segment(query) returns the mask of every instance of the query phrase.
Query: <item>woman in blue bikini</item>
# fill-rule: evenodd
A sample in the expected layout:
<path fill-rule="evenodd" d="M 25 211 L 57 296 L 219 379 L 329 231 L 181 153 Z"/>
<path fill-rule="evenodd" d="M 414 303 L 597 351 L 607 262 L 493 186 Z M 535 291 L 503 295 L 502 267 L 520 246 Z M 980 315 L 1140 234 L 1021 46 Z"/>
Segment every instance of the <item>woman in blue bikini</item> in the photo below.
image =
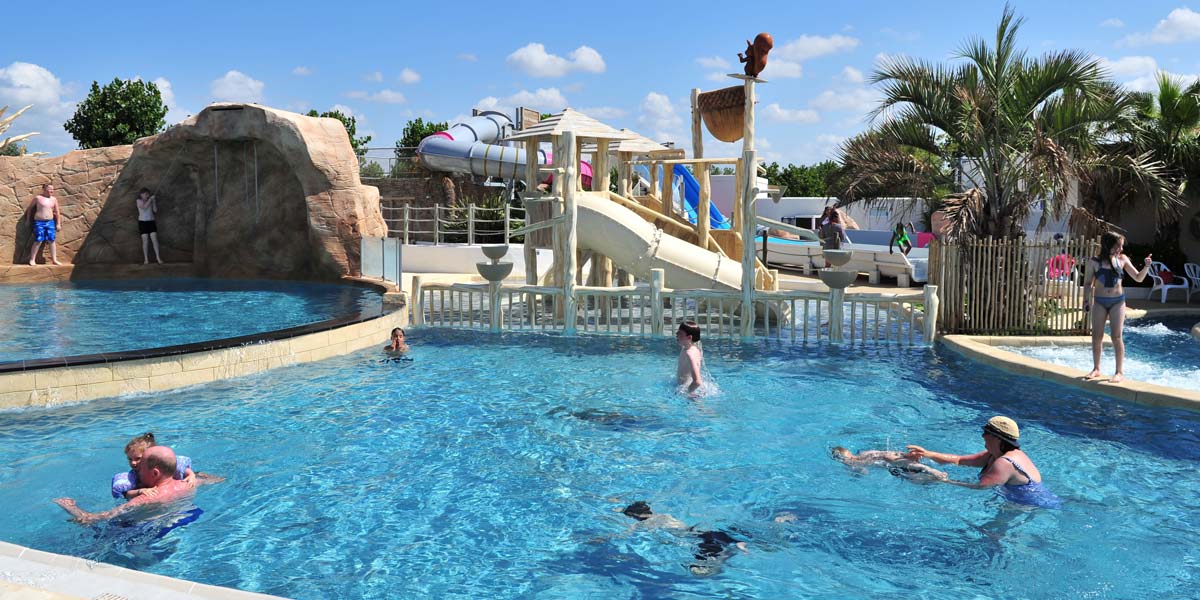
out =
<path fill-rule="evenodd" d="M 981 468 L 977 483 L 946 480 L 947 483 L 975 489 L 995 488 L 999 494 L 1007 500 L 1016 503 L 1047 508 L 1058 508 L 1062 501 L 1043 485 L 1040 473 L 1029 457 L 1020 448 L 1018 425 L 1012 419 L 1001 416 L 994 416 L 984 425 L 982 435 L 985 445 L 984 451 L 969 455 L 955 455 L 929 451 L 920 446 L 908 445 L 908 458 L 915 460 L 926 458 L 941 464 L 951 464 Z"/>
<path fill-rule="evenodd" d="M 1152 255 L 1146 255 L 1142 271 L 1136 270 L 1129 258 L 1123 254 L 1124 237 L 1112 231 L 1103 234 L 1099 256 L 1089 259 L 1086 265 L 1084 296 L 1084 312 L 1090 312 L 1092 327 L 1093 370 L 1084 377 L 1090 380 L 1100 376 L 1100 364 L 1105 321 L 1109 321 L 1116 364 L 1115 374 L 1109 381 L 1116 384 L 1123 380 L 1124 347 L 1122 334 L 1125 315 L 1125 295 L 1122 285 L 1122 270 L 1136 281 L 1144 281 L 1152 261 Z"/>

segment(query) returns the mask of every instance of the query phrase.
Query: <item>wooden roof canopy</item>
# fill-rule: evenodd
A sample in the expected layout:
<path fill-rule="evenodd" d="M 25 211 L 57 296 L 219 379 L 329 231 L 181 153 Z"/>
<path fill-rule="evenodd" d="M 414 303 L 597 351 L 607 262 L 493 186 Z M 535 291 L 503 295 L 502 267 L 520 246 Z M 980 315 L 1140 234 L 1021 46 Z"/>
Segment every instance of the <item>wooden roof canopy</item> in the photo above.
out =
<path fill-rule="evenodd" d="M 506 141 L 521 140 L 541 137 L 560 136 L 566 131 L 573 131 L 577 139 L 584 140 L 623 140 L 632 138 L 634 134 L 616 129 L 571 108 L 566 108 L 562 112 L 546 118 L 534 125 L 506 138 Z"/>

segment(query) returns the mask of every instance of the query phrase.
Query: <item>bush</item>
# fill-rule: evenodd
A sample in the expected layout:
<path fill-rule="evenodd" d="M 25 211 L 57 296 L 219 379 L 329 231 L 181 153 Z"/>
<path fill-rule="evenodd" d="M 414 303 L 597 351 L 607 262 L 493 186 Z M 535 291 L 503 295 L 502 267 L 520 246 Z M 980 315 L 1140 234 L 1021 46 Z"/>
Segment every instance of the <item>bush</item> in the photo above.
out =
<path fill-rule="evenodd" d="M 157 134 L 163 130 L 168 109 L 162 100 L 160 91 L 154 83 L 138 80 L 122 80 L 116 77 L 112 82 L 101 87 L 94 81 L 87 97 L 79 104 L 75 113 L 64 125 L 64 129 L 71 134 L 83 149 L 131 144 L 139 138 Z"/>

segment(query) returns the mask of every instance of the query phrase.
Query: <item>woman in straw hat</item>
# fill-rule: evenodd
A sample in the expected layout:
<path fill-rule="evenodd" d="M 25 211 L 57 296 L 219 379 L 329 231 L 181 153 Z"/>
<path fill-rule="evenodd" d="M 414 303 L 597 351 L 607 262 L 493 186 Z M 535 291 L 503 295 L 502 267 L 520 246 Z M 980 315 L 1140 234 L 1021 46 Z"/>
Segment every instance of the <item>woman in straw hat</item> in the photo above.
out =
<path fill-rule="evenodd" d="M 1022 504 L 1052 508 L 1057 508 L 1062 501 L 1043 485 L 1040 473 L 1029 457 L 1020 449 L 1019 428 L 1015 420 L 1002 416 L 993 416 L 983 427 L 982 435 L 986 450 L 970 455 L 956 455 L 929 451 L 918 445 L 907 445 L 909 457 L 914 460 L 928 458 L 940 464 L 951 464 L 981 468 L 977 483 L 948 480 L 947 483 L 977 489 L 996 488 L 1001 495 L 1010 501 Z"/>

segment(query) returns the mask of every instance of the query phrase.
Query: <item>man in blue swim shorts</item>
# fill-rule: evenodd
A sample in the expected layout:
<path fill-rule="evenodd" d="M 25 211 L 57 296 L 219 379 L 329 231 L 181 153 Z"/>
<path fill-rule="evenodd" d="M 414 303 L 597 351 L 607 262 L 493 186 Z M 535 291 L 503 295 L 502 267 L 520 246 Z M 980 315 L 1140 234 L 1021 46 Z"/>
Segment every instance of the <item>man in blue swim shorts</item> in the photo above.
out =
<path fill-rule="evenodd" d="M 36 196 L 29 206 L 26 212 L 32 217 L 33 227 L 33 240 L 29 262 L 31 266 L 36 265 L 37 256 L 42 244 L 48 241 L 50 248 L 51 262 L 56 265 L 62 264 L 57 260 L 56 233 L 60 226 L 60 212 L 57 198 L 53 195 L 54 187 L 50 184 L 43 184 L 42 193 Z"/>

